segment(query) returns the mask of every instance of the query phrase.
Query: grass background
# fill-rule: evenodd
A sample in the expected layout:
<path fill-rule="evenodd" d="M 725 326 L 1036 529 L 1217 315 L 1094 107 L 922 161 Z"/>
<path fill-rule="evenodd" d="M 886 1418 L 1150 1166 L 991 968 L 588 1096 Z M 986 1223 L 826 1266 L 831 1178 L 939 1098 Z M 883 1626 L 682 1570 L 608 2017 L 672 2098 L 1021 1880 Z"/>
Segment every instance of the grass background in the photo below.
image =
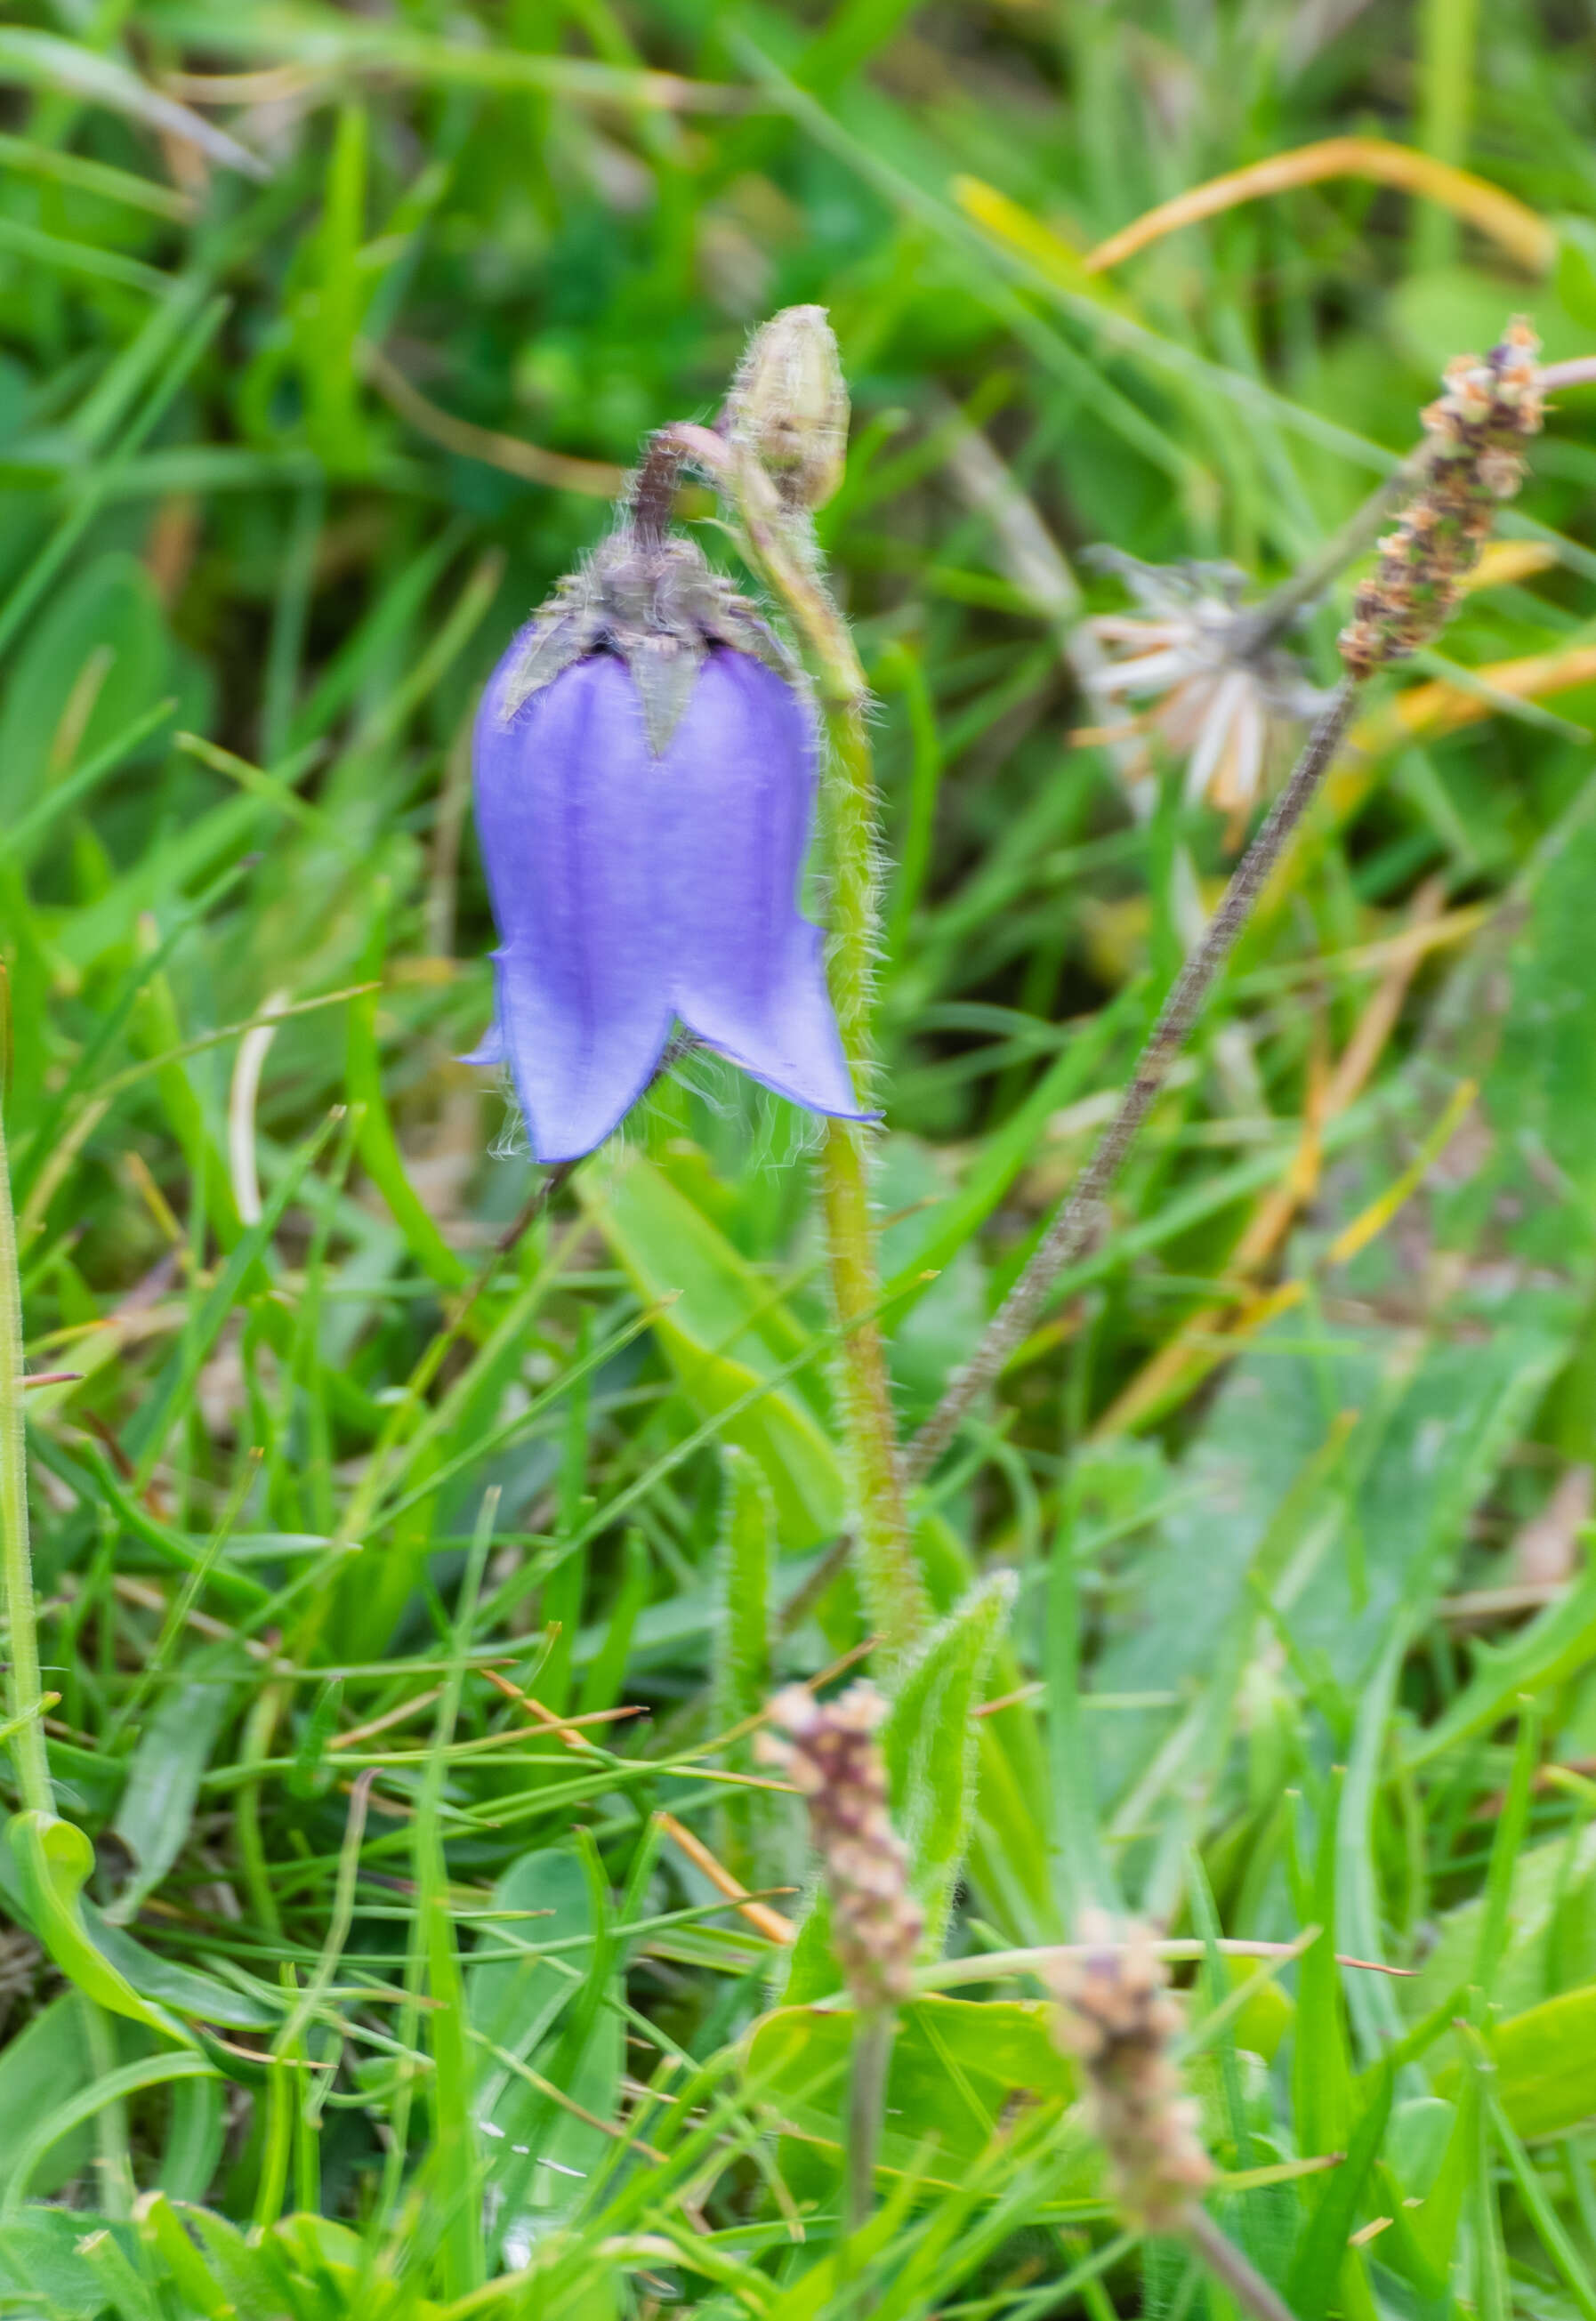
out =
<path fill-rule="evenodd" d="M 491 933 L 469 820 L 469 717 L 510 631 L 604 529 L 607 492 L 651 425 L 714 411 L 751 323 L 785 303 L 829 307 L 856 403 L 848 481 L 820 525 L 876 691 L 884 849 L 880 1176 L 894 1378 L 906 1425 L 926 1414 L 1076 1168 L 1236 838 L 1167 771 L 1135 815 L 1068 651 L 1081 614 L 1123 601 L 1080 551 L 1232 559 L 1264 584 L 1311 552 L 1410 442 L 1441 362 L 1528 310 L 1555 360 L 1596 341 L 1596 68 L 1581 5 L 839 1 L 828 11 L 685 0 L 201 6 L 61 3 L 0 24 L 0 933 L 11 992 L 8 1100 L 31 1370 L 80 1374 L 28 1394 L 34 1552 L 57 1798 L 95 1857 L 1 1866 L 0 2311 L 57 2316 L 753 2314 L 789 2321 L 849 2307 L 834 2247 L 845 2014 L 781 2010 L 784 1950 L 723 1901 L 678 1831 L 800 1918 L 802 1832 L 728 1734 L 771 1688 L 859 1645 L 859 1607 L 825 1558 L 844 1519 L 806 1124 L 725 1072 L 686 1069 L 506 1257 L 494 1245 L 533 1182 L 501 1094 L 457 1061 L 488 1018 Z M 881 2315 L 1227 2314 L 1178 2249 L 1117 2233 L 1031 1976 L 980 1957 L 1062 1939 L 1088 1898 L 1140 1908 L 1198 1942 L 1187 2019 L 1225 2222 L 1301 2316 L 1596 2314 L 1595 1584 L 1582 1534 L 1596 1401 L 1594 396 L 1571 389 L 1445 649 L 1381 688 L 1123 1185 L 1107 1233 L 925 1495 L 917 1537 L 946 1628 L 888 1730 L 898 1805 L 962 1995 L 917 2001 L 901 2029 L 864 2289 Z M 1162 199 L 1329 135 L 1383 139 L 1465 168 L 1515 199 L 1491 232 L 1350 166 L 1088 271 L 1082 255 Z M 137 115 L 153 88 L 201 109 L 258 168 Z M 643 1707 L 573 1753 L 503 1687 L 563 1714 Z M 1238 1964 L 1211 1945 L 1318 1930 L 1300 1961 Z M 789 2004 L 831 1987 L 815 1940 L 798 1944 Z M 1334 1966 L 1331 1949 L 1418 1971 L 1406 1981 Z M 1326 681 L 1338 603 L 1302 640 Z"/>

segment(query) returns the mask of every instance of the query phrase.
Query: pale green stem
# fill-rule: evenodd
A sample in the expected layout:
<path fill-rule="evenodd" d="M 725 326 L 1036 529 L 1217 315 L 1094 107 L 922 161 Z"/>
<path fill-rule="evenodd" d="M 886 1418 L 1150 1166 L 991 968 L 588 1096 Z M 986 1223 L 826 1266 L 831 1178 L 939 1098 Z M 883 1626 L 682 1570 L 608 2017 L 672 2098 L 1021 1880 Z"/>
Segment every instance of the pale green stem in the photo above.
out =
<path fill-rule="evenodd" d="M 896 2009 L 888 2005 L 862 2012 L 856 2019 L 849 2081 L 844 2229 L 849 2239 L 867 2224 L 873 2211 L 875 2168 L 886 2102 L 889 2070 L 896 2027 Z"/>
<path fill-rule="evenodd" d="M 41 1685 L 29 1536 L 23 1408 L 23 1337 L 16 1233 L 4 1127 L 0 1121 L 0 1561 L 8 1631 L 7 1707 L 14 1727 L 10 1742 L 23 1809 L 52 1816 L 55 1807 L 41 1719 Z"/>
<path fill-rule="evenodd" d="M 682 456 L 709 472 L 737 509 L 752 557 L 800 638 L 816 682 L 827 743 L 825 800 L 832 875 L 831 988 L 843 1042 L 859 1094 L 867 1093 L 871 1070 L 871 988 L 879 934 L 872 765 L 867 722 L 868 686 L 849 631 L 824 581 L 807 514 L 785 506 L 756 460 L 706 429 L 682 424 L 656 437 L 650 461 Z M 869 1192 L 866 1132 L 853 1123 L 827 1121 L 821 1170 L 832 1291 L 839 1328 L 840 1421 L 850 1470 L 860 1578 L 871 1625 L 889 1656 L 906 1651 L 926 1626 L 930 1608 L 909 1535 L 884 1343 L 879 1320 L 882 1292 Z"/>
<path fill-rule="evenodd" d="M 1290 2307 L 1257 2271 L 1249 2259 L 1200 2207 L 1192 2206 L 1183 2221 L 1183 2234 L 1207 2270 L 1227 2291 L 1250 2321 L 1296 2321 Z"/>
<path fill-rule="evenodd" d="M 95 2116 L 100 2190 L 99 2207 L 110 2217 L 125 2220 L 131 2214 L 135 2191 L 125 2103 L 121 2097 L 101 2106 Z M 80 1994 L 91 2073 L 96 2080 L 103 2081 L 117 2068 L 118 2057 L 114 2026 L 110 2014 L 85 1994 Z"/>
<path fill-rule="evenodd" d="M 1478 25 L 1478 0 L 1422 0 L 1418 28 L 1418 112 L 1417 141 L 1421 150 L 1450 167 L 1463 167 L 1467 158 Z M 1455 260 L 1459 232 L 1455 217 L 1433 202 L 1417 204 L 1413 227 L 1416 266 L 1427 271 Z"/>

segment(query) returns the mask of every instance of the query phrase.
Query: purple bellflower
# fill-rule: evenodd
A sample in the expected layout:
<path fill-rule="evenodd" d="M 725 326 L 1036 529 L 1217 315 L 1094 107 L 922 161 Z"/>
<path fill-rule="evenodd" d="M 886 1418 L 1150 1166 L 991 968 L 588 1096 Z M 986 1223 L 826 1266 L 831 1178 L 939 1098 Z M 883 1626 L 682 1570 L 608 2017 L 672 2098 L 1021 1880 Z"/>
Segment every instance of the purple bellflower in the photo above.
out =
<path fill-rule="evenodd" d="M 798 887 L 813 822 L 817 750 L 813 715 L 775 637 L 686 539 L 647 537 L 625 524 L 518 634 L 488 685 L 475 731 L 477 824 L 499 941 L 495 1024 L 470 1062 L 508 1065 L 538 1160 L 570 1162 L 601 1144 L 652 1083 L 676 1024 L 781 1095 L 819 1114 L 861 1120 L 826 988 L 820 932 L 798 908 Z"/>

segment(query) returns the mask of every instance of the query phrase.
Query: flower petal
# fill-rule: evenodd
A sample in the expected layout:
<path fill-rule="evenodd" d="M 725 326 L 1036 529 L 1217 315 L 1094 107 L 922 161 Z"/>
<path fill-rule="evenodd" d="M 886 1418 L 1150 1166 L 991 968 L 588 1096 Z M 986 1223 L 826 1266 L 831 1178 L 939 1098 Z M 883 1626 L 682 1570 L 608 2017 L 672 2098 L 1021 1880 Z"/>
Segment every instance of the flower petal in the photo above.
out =
<path fill-rule="evenodd" d="M 621 660 L 601 652 L 577 661 L 504 720 L 502 678 L 517 650 L 515 646 L 485 698 L 476 733 L 477 814 L 482 855 L 502 943 L 497 953 L 497 1024 L 538 1160 L 553 1162 L 579 1157 L 603 1141 L 647 1086 L 668 1037 L 671 1015 L 661 921 L 663 768 L 649 754 L 636 692 Z"/>
<path fill-rule="evenodd" d="M 811 714 L 787 681 L 749 655 L 716 647 L 703 664 L 693 696 L 661 768 L 670 798 L 665 887 L 670 925 L 671 992 L 677 1012 L 688 1029 L 777 1092 L 820 1113 L 854 1119 L 870 1117 L 857 1104 L 826 988 L 821 932 L 798 910 L 798 884 L 809 835 L 816 782 L 816 744 Z"/>
<path fill-rule="evenodd" d="M 1185 796 L 1189 803 L 1199 803 L 1208 793 L 1211 782 L 1225 756 L 1236 718 L 1247 694 L 1250 681 L 1245 670 L 1231 670 L 1220 680 L 1195 744 L 1186 774 Z"/>

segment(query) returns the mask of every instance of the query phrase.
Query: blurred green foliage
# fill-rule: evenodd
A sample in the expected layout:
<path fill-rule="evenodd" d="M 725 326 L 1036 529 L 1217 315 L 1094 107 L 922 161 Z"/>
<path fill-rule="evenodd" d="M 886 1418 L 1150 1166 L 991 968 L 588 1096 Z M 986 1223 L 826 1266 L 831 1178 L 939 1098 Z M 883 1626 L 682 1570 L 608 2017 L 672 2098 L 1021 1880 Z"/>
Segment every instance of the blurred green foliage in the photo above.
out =
<path fill-rule="evenodd" d="M 1557 396 L 1521 503 L 1439 652 L 1386 685 L 1159 1110 L 1099 1242 L 915 1514 L 928 1591 L 946 1616 L 889 1729 L 897 1803 L 947 1955 L 905 2016 L 854 2289 L 839 2270 L 844 2013 L 779 2005 L 783 1949 L 727 1906 L 679 1830 L 804 1916 L 797 1818 L 725 1743 L 766 1681 L 814 1674 L 861 1644 L 804 1124 L 702 1058 L 654 1092 L 619 1147 L 500 1255 L 532 1184 L 500 1092 L 458 1061 L 488 1014 L 492 934 L 468 816 L 474 698 L 505 643 L 598 535 L 648 429 L 714 413 L 752 321 L 797 302 L 830 309 L 855 400 L 848 477 L 822 535 L 878 698 L 886 933 L 879 972 L 889 1351 L 906 1425 L 967 1353 L 1102 1115 L 1237 835 L 1163 762 L 1133 801 L 1078 673 L 1082 614 L 1123 607 L 1081 551 L 1230 560 L 1263 588 L 1315 550 L 1412 441 L 1439 367 L 1532 313 L 1549 361 L 1596 341 L 1596 79 L 1576 8 L 1431 0 L 59 0 L 0 26 L 0 938 L 10 988 L 8 1121 L 22 1240 L 47 1734 L 61 1813 L 95 1840 L 0 1852 L 0 2311 L 51 2316 L 1226 2314 L 1181 2250 L 1117 2236 L 1033 1974 L 982 1952 L 1055 1942 L 1086 1898 L 1151 1912 L 1206 1954 L 1181 1971 L 1220 2215 L 1303 2320 L 1596 2313 L 1596 1608 L 1586 1521 L 1596 1424 L 1596 396 Z M 1088 255 L 1116 231 L 1210 177 L 1332 136 L 1378 137 L 1466 168 L 1519 205 L 1516 244 L 1446 205 L 1344 173 L 1241 204 L 1095 272 Z M 1464 1082 L 1478 1101 L 1346 1265 L 1336 1233 L 1388 1197 Z M 1238 1963 L 1208 1939 L 1318 1941 L 1284 1969 Z M 1249 1271 L 1248 1218 L 1283 1184 L 1301 1196 Z M 821 1926 L 799 1943 L 790 1998 L 832 1991 Z M 1326 682 L 1346 581 L 1299 641 Z M 1270 1280 L 1298 1285 L 1274 1318 L 1233 1327 Z M 1366 1069 L 1327 1114 L 1336 1060 L 1366 1043 Z"/>

